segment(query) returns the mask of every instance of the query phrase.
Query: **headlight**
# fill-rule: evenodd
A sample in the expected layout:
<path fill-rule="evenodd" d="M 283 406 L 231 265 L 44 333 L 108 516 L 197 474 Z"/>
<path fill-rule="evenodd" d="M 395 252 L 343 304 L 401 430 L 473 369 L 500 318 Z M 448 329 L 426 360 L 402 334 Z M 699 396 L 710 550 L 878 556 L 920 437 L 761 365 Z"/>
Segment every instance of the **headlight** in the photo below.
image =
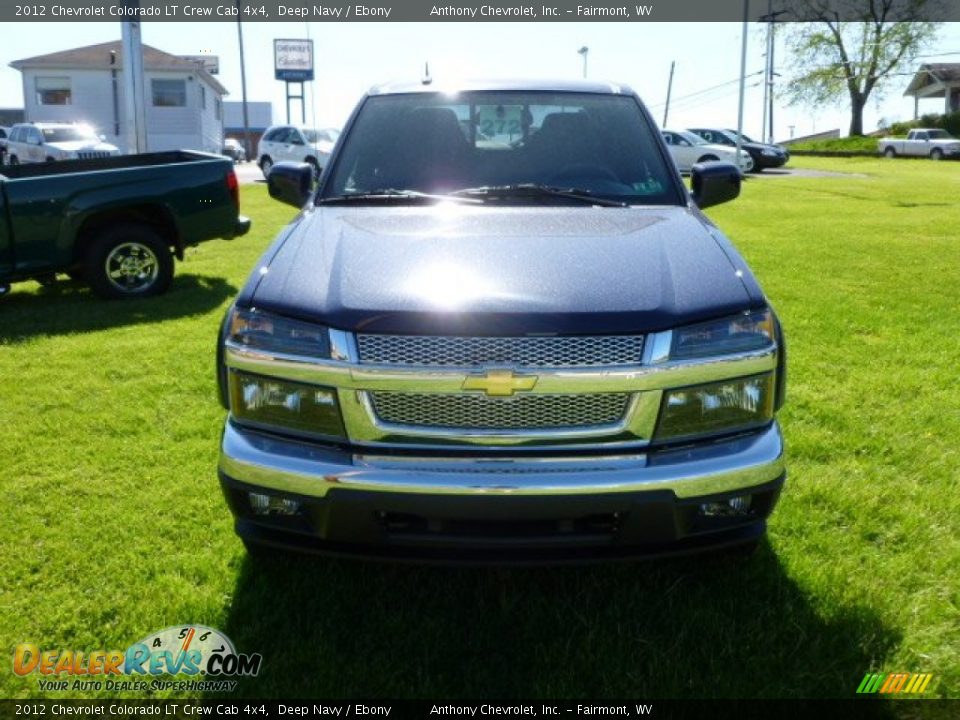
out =
<path fill-rule="evenodd" d="M 659 420 L 655 433 L 655 440 L 668 440 L 750 429 L 767 424 L 774 416 L 774 385 L 772 372 L 761 375 L 727 380 L 701 385 L 664 391 Z"/>
<path fill-rule="evenodd" d="M 330 342 L 328 329 L 324 326 L 290 319 L 254 310 L 235 309 L 230 317 L 227 339 L 241 346 L 272 352 L 299 355 L 315 358 L 330 358 Z"/>
<path fill-rule="evenodd" d="M 778 154 L 775 150 L 769 149 L 763 149 L 761 152 L 762 155 L 769 157 L 774 157 L 778 155 Z"/>
<path fill-rule="evenodd" d="M 241 424 L 268 429 L 290 430 L 300 434 L 325 437 L 344 438 L 345 434 L 335 388 L 325 387 L 261 376 L 232 370 L 229 374 L 230 408 L 234 418 Z"/>
<path fill-rule="evenodd" d="M 679 328 L 673 331 L 668 360 L 683 360 L 740 353 L 768 348 L 774 344 L 776 339 L 774 323 L 772 312 L 768 310 L 747 312 L 717 320 Z"/>

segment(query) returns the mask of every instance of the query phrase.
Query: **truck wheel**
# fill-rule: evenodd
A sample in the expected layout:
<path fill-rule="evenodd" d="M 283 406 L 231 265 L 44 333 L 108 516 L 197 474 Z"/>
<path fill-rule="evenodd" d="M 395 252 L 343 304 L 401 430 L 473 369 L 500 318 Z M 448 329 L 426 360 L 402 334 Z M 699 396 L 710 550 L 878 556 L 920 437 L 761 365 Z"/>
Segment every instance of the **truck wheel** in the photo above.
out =
<path fill-rule="evenodd" d="M 12 155 L 9 158 L 8 163 L 9 165 L 14 166 L 19 165 L 19 161 L 17 157 L 18 156 Z"/>
<path fill-rule="evenodd" d="M 896 157 L 896 153 L 895 149 L 891 147 L 887 147 L 884 151 L 884 153 L 885 157 L 890 158 L 894 158 Z"/>
<path fill-rule="evenodd" d="M 943 152 L 940 148 L 936 148 L 931 151 L 930 156 L 931 160 L 937 161 L 942 160 L 943 156 Z"/>
<path fill-rule="evenodd" d="M 110 299 L 149 296 L 161 294 L 169 288 L 173 277 L 173 258 L 167 242 L 154 229 L 143 225 L 121 225 L 103 232 L 94 240 L 89 249 L 84 274 L 93 291 L 102 297 Z"/>

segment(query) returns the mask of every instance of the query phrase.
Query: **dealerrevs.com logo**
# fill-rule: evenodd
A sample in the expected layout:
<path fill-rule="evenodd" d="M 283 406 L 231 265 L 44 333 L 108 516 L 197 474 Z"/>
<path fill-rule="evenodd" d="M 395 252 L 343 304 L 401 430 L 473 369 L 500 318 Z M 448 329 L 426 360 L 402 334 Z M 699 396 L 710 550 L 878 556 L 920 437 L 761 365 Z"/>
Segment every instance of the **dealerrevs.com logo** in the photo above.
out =
<path fill-rule="evenodd" d="M 230 639 L 216 629 L 197 625 L 169 627 L 154 633 L 131 645 L 125 650 L 104 650 L 82 651 L 66 649 L 42 649 L 34 643 L 22 643 L 14 650 L 13 669 L 18 676 L 38 675 L 39 688 L 45 691 L 106 690 L 110 691 L 175 690 L 232 691 L 237 683 L 229 678 L 237 676 L 257 676 L 263 663 L 260 653 L 248 654 L 238 653 Z M 184 680 L 160 680 L 160 676 L 187 676 Z"/>

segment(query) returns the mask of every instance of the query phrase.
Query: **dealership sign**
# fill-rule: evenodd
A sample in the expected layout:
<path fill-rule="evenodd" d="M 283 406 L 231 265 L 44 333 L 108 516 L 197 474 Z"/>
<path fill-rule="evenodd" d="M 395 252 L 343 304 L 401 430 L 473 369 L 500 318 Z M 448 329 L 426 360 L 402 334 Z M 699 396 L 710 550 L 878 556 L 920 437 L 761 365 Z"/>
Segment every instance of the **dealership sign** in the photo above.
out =
<path fill-rule="evenodd" d="M 306 39 L 274 39 L 275 79 L 290 82 L 299 82 L 310 81 L 314 80 L 313 57 L 313 41 Z"/>

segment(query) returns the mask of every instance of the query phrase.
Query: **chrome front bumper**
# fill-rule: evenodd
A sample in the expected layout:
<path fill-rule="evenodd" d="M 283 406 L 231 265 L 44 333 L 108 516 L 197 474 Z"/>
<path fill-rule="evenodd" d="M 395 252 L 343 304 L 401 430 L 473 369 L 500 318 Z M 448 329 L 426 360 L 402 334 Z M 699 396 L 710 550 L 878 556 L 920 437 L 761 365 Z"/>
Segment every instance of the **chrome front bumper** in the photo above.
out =
<path fill-rule="evenodd" d="M 760 432 L 677 449 L 648 450 L 640 453 L 599 456 L 564 456 L 494 455 L 462 457 L 415 457 L 408 455 L 362 454 L 243 430 L 228 420 L 223 436 L 219 466 L 222 476 L 243 484 L 282 494 L 324 498 L 331 490 L 457 496 L 538 496 L 585 495 L 669 491 L 678 499 L 716 495 L 757 487 L 782 477 L 785 471 L 783 439 L 776 421 Z"/>

